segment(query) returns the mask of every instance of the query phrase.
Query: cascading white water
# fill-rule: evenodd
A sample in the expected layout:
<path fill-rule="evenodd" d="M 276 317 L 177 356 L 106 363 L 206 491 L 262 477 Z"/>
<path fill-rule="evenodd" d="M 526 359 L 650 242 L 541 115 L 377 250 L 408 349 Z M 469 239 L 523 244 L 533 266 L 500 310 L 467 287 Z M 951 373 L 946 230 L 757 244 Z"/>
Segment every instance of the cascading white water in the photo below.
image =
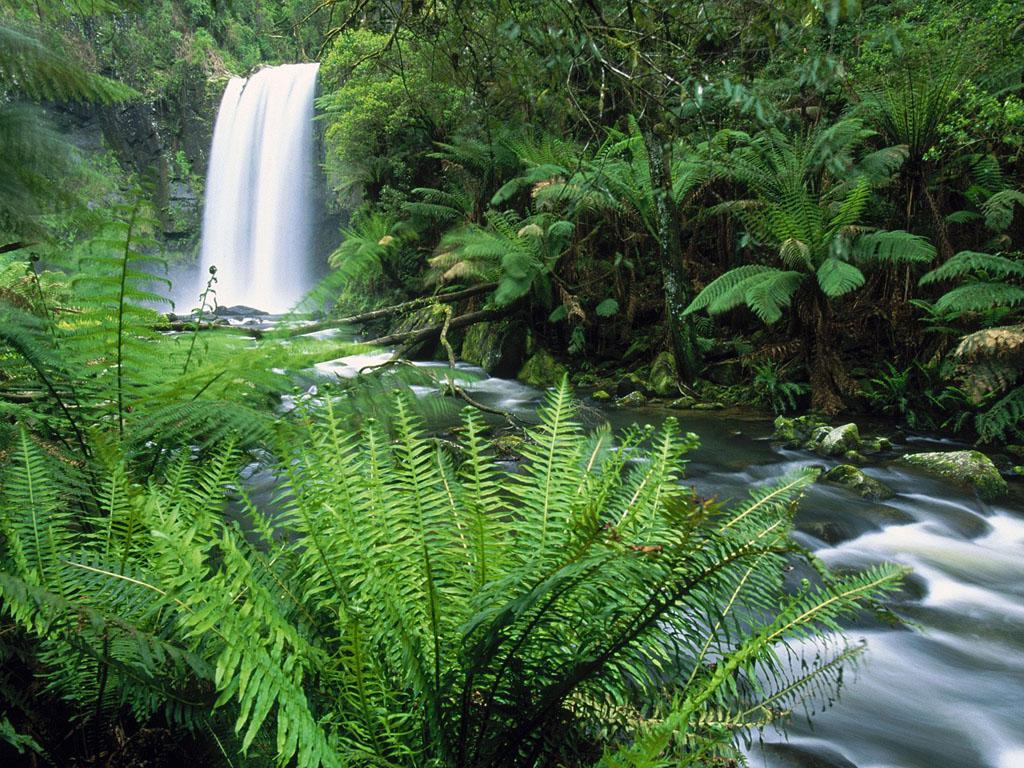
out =
<path fill-rule="evenodd" d="M 202 236 L 200 281 L 205 285 L 210 265 L 217 268 L 216 302 L 222 306 L 241 304 L 272 312 L 282 312 L 294 306 L 312 285 L 314 273 L 311 230 L 313 197 L 313 109 L 318 63 L 284 65 L 262 69 L 248 79 L 232 78 L 224 92 L 216 121 L 207 180 Z"/>

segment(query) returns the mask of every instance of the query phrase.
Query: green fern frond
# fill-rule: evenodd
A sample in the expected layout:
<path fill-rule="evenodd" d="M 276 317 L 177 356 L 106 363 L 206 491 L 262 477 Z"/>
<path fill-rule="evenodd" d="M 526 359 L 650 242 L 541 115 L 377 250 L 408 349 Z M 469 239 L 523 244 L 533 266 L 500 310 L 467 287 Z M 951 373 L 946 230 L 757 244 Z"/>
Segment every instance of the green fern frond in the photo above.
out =
<path fill-rule="evenodd" d="M 818 269 L 816 275 L 819 286 L 825 295 L 831 297 L 838 297 L 857 289 L 863 285 L 865 281 L 864 275 L 856 266 L 834 258 L 825 259 Z"/>
<path fill-rule="evenodd" d="M 940 266 L 922 276 L 919 281 L 920 286 L 963 277 L 973 274 L 979 274 L 991 278 L 1024 277 L 1024 262 L 997 254 L 990 254 L 972 251 L 960 251 Z"/>
<path fill-rule="evenodd" d="M 958 313 L 982 311 L 998 307 L 1014 307 L 1024 304 L 1024 288 L 1005 283 L 977 282 L 958 286 L 940 297 L 935 304 L 935 309 L 941 313 Z"/>
<path fill-rule="evenodd" d="M 708 307 L 734 291 L 738 285 L 751 276 L 762 274 L 773 270 L 769 267 L 762 265 L 746 265 L 729 271 L 714 280 L 702 289 L 684 311 L 684 315 L 688 315 Z"/>
<path fill-rule="evenodd" d="M 1014 214 L 1014 205 L 1024 207 L 1024 192 L 1016 189 L 1002 189 L 988 197 L 980 206 L 985 219 L 985 223 L 988 228 L 996 232 L 1002 232 L 1009 228 L 1012 223 Z"/>
<path fill-rule="evenodd" d="M 731 270 L 715 280 L 702 290 L 683 313 L 688 314 L 706 307 L 710 314 L 720 314 L 745 303 L 763 322 L 770 324 L 776 322 L 781 316 L 781 310 L 789 305 L 795 292 L 806 277 L 805 272 L 787 271 L 759 265 L 748 265 Z"/>
<path fill-rule="evenodd" d="M 854 243 L 854 255 L 863 259 L 894 263 L 928 263 L 935 259 L 936 252 L 935 247 L 924 237 L 899 230 L 870 232 L 859 236 Z"/>
<path fill-rule="evenodd" d="M 79 101 L 111 103 L 141 98 L 139 94 L 132 88 L 104 77 L 88 72 L 61 53 L 45 45 L 36 38 L 9 25 L 0 24 L 0 80 L 6 87 L 18 90 L 34 100 Z"/>
<path fill-rule="evenodd" d="M 996 402 L 984 412 L 977 415 L 975 422 L 979 437 L 983 442 L 993 442 L 1006 440 L 1012 437 L 1018 439 L 1024 437 L 1024 386 L 1018 386 Z"/>

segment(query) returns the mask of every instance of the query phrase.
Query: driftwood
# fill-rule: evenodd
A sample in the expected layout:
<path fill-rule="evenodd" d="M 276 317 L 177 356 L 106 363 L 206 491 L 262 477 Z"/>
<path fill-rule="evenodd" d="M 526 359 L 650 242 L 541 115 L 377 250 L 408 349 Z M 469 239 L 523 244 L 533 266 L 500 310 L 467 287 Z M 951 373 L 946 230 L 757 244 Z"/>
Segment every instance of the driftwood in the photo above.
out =
<path fill-rule="evenodd" d="M 485 293 L 492 291 L 496 288 L 497 283 L 488 283 L 449 293 L 423 297 L 406 302 L 342 318 L 330 318 L 307 325 L 294 328 L 288 334 L 293 336 L 301 335 L 346 325 L 362 324 L 423 308 L 436 303 L 451 303 L 461 301 Z"/>

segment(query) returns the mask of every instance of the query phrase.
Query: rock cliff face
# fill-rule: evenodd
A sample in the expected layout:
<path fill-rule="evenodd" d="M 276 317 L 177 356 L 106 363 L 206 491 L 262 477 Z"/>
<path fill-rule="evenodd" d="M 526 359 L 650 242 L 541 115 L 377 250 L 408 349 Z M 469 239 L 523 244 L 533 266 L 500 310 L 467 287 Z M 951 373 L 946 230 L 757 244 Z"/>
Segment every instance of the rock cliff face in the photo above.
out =
<path fill-rule="evenodd" d="M 198 236 L 202 214 L 202 182 L 205 176 L 216 108 L 217 89 L 203 79 L 182 89 L 166 100 L 99 107 L 96 115 L 107 145 L 114 151 L 125 170 L 134 173 L 148 185 L 159 214 L 164 237 L 174 243 L 174 250 L 190 250 Z"/>
<path fill-rule="evenodd" d="M 198 240 L 202 216 L 203 184 L 207 168 L 209 147 L 222 83 L 208 80 L 198 71 L 178 92 L 150 101 L 109 105 L 71 105 L 54 107 L 54 116 L 69 140 L 86 153 L 112 150 L 123 170 L 136 176 L 145 186 L 158 212 L 163 237 L 170 251 L 191 254 Z"/>

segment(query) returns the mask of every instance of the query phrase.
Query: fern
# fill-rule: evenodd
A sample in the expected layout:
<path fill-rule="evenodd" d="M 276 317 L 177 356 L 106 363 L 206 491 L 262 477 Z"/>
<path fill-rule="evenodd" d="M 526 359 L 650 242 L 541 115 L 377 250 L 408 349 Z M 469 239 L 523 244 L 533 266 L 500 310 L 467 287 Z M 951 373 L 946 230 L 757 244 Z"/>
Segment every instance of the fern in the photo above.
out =
<path fill-rule="evenodd" d="M 816 274 L 818 284 L 822 292 L 830 298 L 838 297 L 857 289 L 864 284 L 865 278 L 862 272 L 854 265 L 832 258 L 826 258 L 819 267 Z"/>
<path fill-rule="evenodd" d="M 940 297 L 935 306 L 940 313 L 954 313 L 975 312 L 1000 307 L 1013 307 L 1024 304 L 1024 288 L 1008 284 L 984 282 L 976 282 L 956 287 Z"/>
<path fill-rule="evenodd" d="M 527 443 L 524 472 L 504 476 L 485 447 L 477 417 L 467 413 L 459 467 L 398 397 L 391 436 L 373 422 L 347 429 L 330 403 L 301 411 L 301 434 L 282 433 L 280 446 L 281 510 L 273 520 L 241 496 L 252 531 L 246 536 L 223 514 L 226 494 L 236 495 L 238 452 L 231 444 L 200 460 L 183 452 L 159 482 L 136 483 L 124 461 L 113 462 L 85 531 L 71 517 L 44 513 L 61 551 L 33 546 L 33 526 L 11 515 L 33 499 L 38 509 L 56 511 L 55 498 L 79 498 L 77 489 L 62 485 L 24 434 L 18 475 L 25 478 L 4 493 L 4 571 L 21 559 L 24 574 L 44 573 L 48 588 L 12 574 L 0 576 L 5 609 L 40 637 L 50 681 L 70 697 L 129 701 L 140 720 L 162 706 L 191 728 L 220 712 L 230 712 L 241 751 L 270 740 L 279 760 L 303 766 L 358 764 L 516 765 L 537 756 L 556 759 L 567 742 L 548 742 L 543 735 L 555 727 L 592 734 L 611 721 L 644 754 L 662 751 L 655 738 L 624 711 L 634 711 L 661 691 L 668 676 L 679 680 L 677 709 L 667 716 L 696 751 L 722 721 L 754 725 L 778 702 L 795 700 L 850 658 L 840 645 L 836 660 L 800 670 L 774 651 L 777 642 L 824 637 L 856 606 L 881 596 L 897 582 L 895 568 L 840 578 L 824 573 L 819 584 L 786 597 L 781 576 L 788 557 L 801 551 L 789 542 L 793 503 L 816 475 L 805 471 L 729 509 L 700 503 L 679 481 L 682 455 L 696 443 L 670 420 L 660 432 L 636 428 L 614 441 L 607 429 L 588 436 L 579 425 L 572 395 L 565 383 L 551 392 Z M 759 668 L 768 682 L 754 694 L 742 692 Z M 59 631 L 73 616 L 84 632 Z M 60 572 L 61 594 L 48 574 Z M 74 666 L 84 650 L 92 662 Z M 703 662 L 721 659 L 712 673 Z"/>
<path fill-rule="evenodd" d="M 981 315 L 983 325 L 991 325 L 962 336 L 958 344 L 948 355 L 955 376 L 975 406 L 988 409 L 976 413 L 975 425 L 979 438 L 986 442 L 1023 434 L 1021 372 L 1024 368 L 1024 334 L 1020 325 L 1013 324 L 1024 304 L 1024 287 L 1013 282 L 1024 278 L 1024 269 L 1018 259 L 996 254 L 963 251 L 921 278 L 922 285 L 957 279 L 963 282 L 944 293 L 935 303 L 933 311 L 948 322 Z"/>
<path fill-rule="evenodd" d="M 1024 277 L 1024 263 L 1006 256 L 970 251 L 960 251 L 940 266 L 923 275 L 919 281 L 920 286 L 961 278 L 977 273 L 993 278 Z"/>
<path fill-rule="evenodd" d="M 138 98 L 139 94 L 130 87 L 84 70 L 64 54 L 46 46 L 33 36 L 8 25 L 0 25 L 0 81 L 19 90 L 33 100 L 80 101 L 111 103 Z"/>
<path fill-rule="evenodd" d="M 1003 189 L 993 194 L 985 200 L 982 206 L 986 226 L 993 231 L 1001 232 L 1009 228 L 1013 219 L 1014 205 L 1024 207 L 1024 192 L 1016 189 Z"/>
<path fill-rule="evenodd" d="M 550 297 L 549 274 L 572 241 L 573 225 L 569 222 L 543 213 L 521 218 L 515 213 L 490 210 L 487 214 L 487 226 L 469 225 L 452 231 L 443 237 L 438 247 L 439 253 L 430 259 L 431 269 L 427 276 L 428 283 L 497 282 L 498 286 L 493 295 L 493 302 L 499 306 L 508 305 L 535 290 L 541 297 Z"/>
<path fill-rule="evenodd" d="M 897 230 L 865 233 L 856 239 L 854 247 L 856 254 L 864 259 L 893 263 L 929 263 L 935 258 L 936 252 L 934 246 L 923 237 Z"/>
<path fill-rule="evenodd" d="M 828 412 L 838 410 L 852 387 L 838 355 L 831 349 L 833 301 L 856 291 L 868 281 L 862 268 L 875 265 L 931 262 L 936 250 L 923 238 L 901 231 L 870 230 L 864 224 L 874 184 L 884 184 L 907 154 L 900 146 L 865 155 L 863 168 L 856 163 L 857 150 L 872 133 L 857 119 L 845 119 L 831 125 L 822 125 L 805 135 L 789 136 L 774 128 L 753 136 L 724 129 L 716 138 L 714 161 L 721 175 L 737 183 L 752 196 L 720 203 L 709 212 L 734 216 L 743 224 L 749 242 L 762 252 L 755 257 L 759 261 L 770 259 L 783 269 L 751 263 L 730 271 L 704 288 L 684 311 L 688 314 L 705 308 L 714 315 L 745 304 L 766 324 L 777 322 L 795 297 L 800 303 L 794 315 L 807 337 L 812 338 L 807 361 L 812 389 L 812 406 Z"/>

